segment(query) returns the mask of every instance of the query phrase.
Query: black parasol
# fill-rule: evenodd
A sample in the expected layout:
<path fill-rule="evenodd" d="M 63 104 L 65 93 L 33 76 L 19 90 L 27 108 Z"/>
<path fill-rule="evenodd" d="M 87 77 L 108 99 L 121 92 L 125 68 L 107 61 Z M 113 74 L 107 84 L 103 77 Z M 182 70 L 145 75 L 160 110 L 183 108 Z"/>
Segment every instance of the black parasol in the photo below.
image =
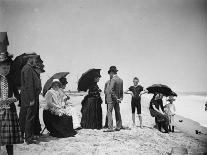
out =
<path fill-rule="evenodd" d="M 96 69 L 92 68 L 94 69 L 89 69 L 87 72 L 83 73 L 81 77 L 78 82 L 78 91 L 87 91 L 94 82 L 94 78 L 98 76 L 100 76 L 100 70 L 102 69 Z"/>
<path fill-rule="evenodd" d="M 149 90 L 148 91 L 148 93 L 157 94 L 155 93 L 160 93 L 164 95 L 165 96 L 169 96 L 173 93 L 172 92 L 171 88 L 166 85 L 160 84 L 155 84 L 145 89 Z"/>

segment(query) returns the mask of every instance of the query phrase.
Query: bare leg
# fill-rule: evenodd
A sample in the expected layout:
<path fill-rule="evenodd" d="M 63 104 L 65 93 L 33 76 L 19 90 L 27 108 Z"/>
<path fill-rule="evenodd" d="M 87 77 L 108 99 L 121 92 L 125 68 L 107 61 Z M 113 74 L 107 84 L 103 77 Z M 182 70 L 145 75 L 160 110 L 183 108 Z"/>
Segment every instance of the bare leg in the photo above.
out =
<path fill-rule="evenodd" d="M 132 117 L 133 127 L 135 127 L 135 113 L 132 113 Z"/>
<path fill-rule="evenodd" d="M 140 128 L 143 128 L 142 119 L 142 118 L 141 114 L 137 115 L 139 116 L 140 126 Z"/>

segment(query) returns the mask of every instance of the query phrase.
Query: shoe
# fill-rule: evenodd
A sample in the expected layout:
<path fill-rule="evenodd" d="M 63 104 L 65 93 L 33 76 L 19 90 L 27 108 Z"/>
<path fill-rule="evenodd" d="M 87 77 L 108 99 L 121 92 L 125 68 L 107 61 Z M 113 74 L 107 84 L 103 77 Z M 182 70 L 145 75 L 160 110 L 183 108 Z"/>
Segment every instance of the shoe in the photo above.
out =
<path fill-rule="evenodd" d="M 26 141 L 27 146 L 28 145 L 33 144 L 40 144 L 40 142 L 35 140 L 30 140 Z"/>
<path fill-rule="evenodd" d="M 105 129 L 106 129 L 109 127 L 107 126 L 102 127 Z"/>
<path fill-rule="evenodd" d="M 113 129 L 109 129 L 104 131 L 102 132 L 114 132 L 114 130 Z"/>
<path fill-rule="evenodd" d="M 115 131 L 120 131 L 121 129 L 116 128 Z"/>

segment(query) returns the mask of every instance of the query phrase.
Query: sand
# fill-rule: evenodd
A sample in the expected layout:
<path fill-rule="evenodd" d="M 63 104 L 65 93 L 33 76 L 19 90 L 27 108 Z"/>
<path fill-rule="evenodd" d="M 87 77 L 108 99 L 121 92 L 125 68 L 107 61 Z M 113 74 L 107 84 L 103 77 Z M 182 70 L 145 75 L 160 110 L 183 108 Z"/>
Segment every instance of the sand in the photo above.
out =
<path fill-rule="evenodd" d="M 44 133 L 47 138 L 46 139 L 50 142 L 42 142 L 38 145 L 29 145 L 23 144 L 19 145 L 15 145 L 14 151 L 16 155 L 100 155 L 107 155 L 111 154 L 124 155 L 134 155 L 132 154 L 141 155 L 161 155 L 170 154 L 172 147 L 184 147 L 188 149 L 189 154 L 201 153 L 205 151 L 206 144 L 199 141 L 183 133 L 176 129 L 176 132 L 167 134 L 159 132 L 159 131 L 153 128 L 154 124 L 154 118 L 151 117 L 149 113 L 148 108 L 149 99 L 143 97 L 142 102 L 142 110 L 144 129 L 139 128 L 139 124 L 138 117 L 136 117 L 136 122 L 138 126 L 130 130 L 129 129 L 118 131 L 120 132 L 106 133 L 101 130 L 89 130 L 83 129 L 79 131 L 75 137 L 63 138 L 60 139 L 48 136 L 46 130 Z M 131 127 L 131 117 L 130 100 L 130 96 L 125 96 L 124 100 L 121 104 L 121 111 L 123 123 L 124 127 Z M 78 96 L 74 96 L 70 98 L 79 112 L 80 110 L 80 103 L 83 97 Z M 42 121 L 42 107 L 44 102 L 41 98 L 41 104 L 40 115 L 42 127 L 44 127 L 44 123 Z M 103 113 L 103 119 L 105 119 L 106 109 L 106 105 L 102 103 Z M 1 154 L 6 154 L 4 147 L 2 151 L 1 149 Z"/>

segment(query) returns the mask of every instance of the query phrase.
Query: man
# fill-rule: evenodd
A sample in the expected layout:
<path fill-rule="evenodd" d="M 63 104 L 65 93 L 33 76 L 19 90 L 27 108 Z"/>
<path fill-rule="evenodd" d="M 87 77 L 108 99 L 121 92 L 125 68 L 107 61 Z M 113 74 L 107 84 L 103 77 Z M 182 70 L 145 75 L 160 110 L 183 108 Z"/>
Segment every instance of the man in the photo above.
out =
<path fill-rule="evenodd" d="M 36 121 L 34 120 L 37 118 L 37 114 L 39 110 L 38 104 L 39 102 L 39 95 L 41 91 L 41 81 L 39 76 L 35 70 L 34 71 L 34 66 L 37 66 L 36 60 L 38 56 L 34 54 L 29 56 L 27 63 L 23 68 L 21 74 L 21 99 L 20 118 L 20 126 L 23 133 L 25 133 L 25 140 L 28 145 L 31 144 L 36 144 L 40 143 L 38 141 L 34 139 Z"/>
<path fill-rule="evenodd" d="M 137 107 L 137 113 L 139 118 L 140 124 L 140 128 L 143 128 L 142 120 L 141 111 L 141 95 L 143 91 L 144 93 L 144 90 L 142 86 L 140 85 L 139 84 L 139 80 L 136 76 L 133 80 L 134 85 L 129 87 L 129 89 L 124 92 L 127 94 L 131 94 L 132 96 L 131 103 L 132 115 L 133 127 L 137 126 L 135 124 L 135 111 Z"/>
<path fill-rule="evenodd" d="M 113 123 L 112 112 L 114 107 L 115 112 L 116 122 L 116 127 L 115 131 L 120 131 L 120 130 L 122 127 L 122 121 L 120 112 L 120 108 L 119 104 L 123 99 L 123 81 L 122 79 L 118 77 L 117 73 L 118 71 L 116 67 L 117 66 L 111 66 L 108 72 L 111 78 L 108 86 L 106 89 L 105 93 L 106 95 L 106 102 L 108 106 L 107 112 L 108 124 L 108 130 L 104 131 L 107 132 L 113 132 Z"/>

